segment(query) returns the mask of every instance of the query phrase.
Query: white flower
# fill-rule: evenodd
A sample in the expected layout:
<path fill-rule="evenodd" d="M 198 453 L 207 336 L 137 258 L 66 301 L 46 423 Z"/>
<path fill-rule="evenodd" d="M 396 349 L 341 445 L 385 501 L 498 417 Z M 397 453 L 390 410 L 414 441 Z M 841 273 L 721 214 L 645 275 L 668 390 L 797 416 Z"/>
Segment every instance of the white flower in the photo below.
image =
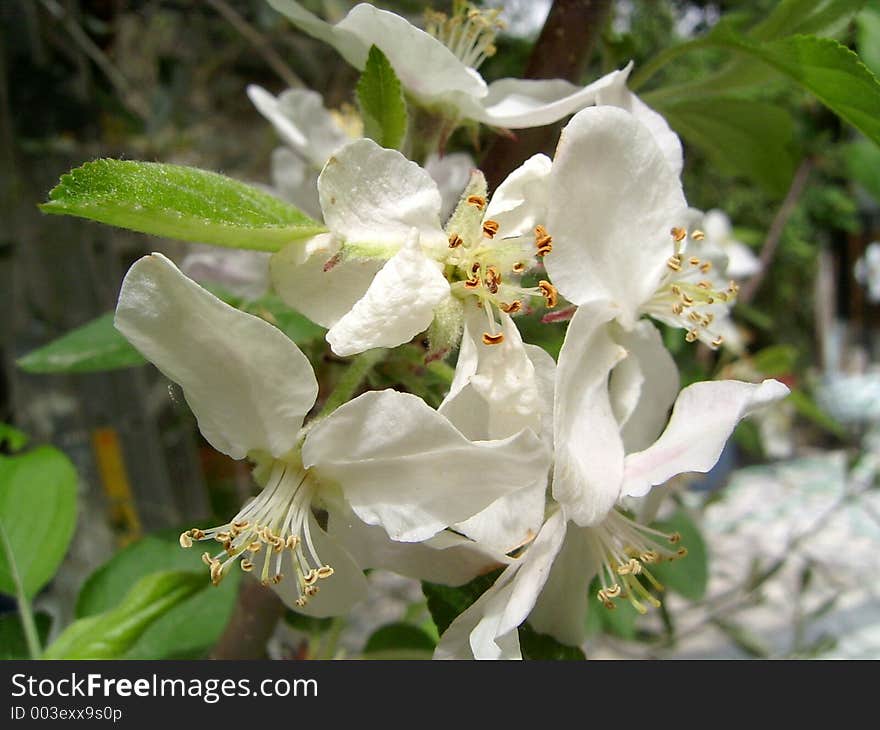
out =
<path fill-rule="evenodd" d="M 445 228 L 440 225 L 441 198 L 437 186 L 426 171 L 397 152 L 381 148 L 369 139 L 351 142 L 331 157 L 318 179 L 318 187 L 325 223 L 331 231 L 305 244 L 292 244 L 273 256 L 271 270 L 274 288 L 288 304 L 328 330 L 327 339 L 336 354 L 343 356 L 378 347 L 394 347 L 410 340 L 438 319 L 448 331 L 442 350 L 455 344 L 465 309 L 482 308 L 487 342 L 499 342 L 504 338 L 498 321 L 500 314 L 518 312 L 532 295 L 544 296 L 550 304 L 555 303 L 555 291 L 547 281 L 526 289 L 520 285 L 520 274 L 535 265 L 545 237 L 538 219 L 545 206 L 545 180 L 551 166 L 548 157 L 537 154 L 510 175 L 487 202 L 485 179 L 477 171 Z"/>
<path fill-rule="evenodd" d="M 615 71 L 585 87 L 578 87 L 564 80 L 526 80 L 506 78 L 487 85 L 477 70 L 485 57 L 494 53 L 494 39 L 500 27 L 497 10 L 481 11 L 469 3 L 456 0 L 451 18 L 439 13 L 428 13 L 425 32 L 399 16 L 364 3 L 358 4 L 337 25 L 328 24 L 292 0 L 269 0 L 270 5 L 286 16 L 303 31 L 331 45 L 354 67 L 363 69 L 371 46 L 376 45 L 386 56 L 408 93 L 422 104 L 435 110 L 454 124 L 460 119 L 470 119 L 501 128 L 523 128 L 549 124 L 595 102 L 598 93 L 616 85 L 623 85 L 630 69 Z"/>
<path fill-rule="evenodd" d="M 863 255 L 857 261 L 854 268 L 854 275 L 857 281 L 868 289 L 868 296 L 871 302 L 875 303 L 880 302 L 880 243 L 875 241 L 868 244 Z"/>
<path fill-rule="evenodd" d="M 761 270 L 760 260 L 749 246 L 735 239 L 730 219 L 727 214 L 718 209 L 713 209 L 701 214 L 702 219 L 696 226 L 706 234 L 698 250 L 703 258 L 716 262 L 720 271 L 726 276 L 735 280 L 747 279 Z"/>
<path fill-rule="evenodd" d="M 607 320 L 611 315 L 601 307 L 587 305 L 579 309 L 569 325 L 556 372 L 554 408 L 554 455 L 552 497 L 557 506 L 521 558 L 507 567 L 491 589 L 453 622 L 439 644 L 436 657 L 519 658 L 516 628 L 527 618 L 535 629 L 575 646 L 583 641 L 583 625 L 589 584 L 597 573 L 602 586 L 597 598 L 611 607 L 617 598 L 626 598 L 641 612 L 645 602 L 657 604 L 640 580 L 654 581 L 649 565 L 683 554 L 676 535 L 664 535 L 636 523 L 615 507 L 624 497 L 642 497 L 677 474 L 708 471 L 716 463 L 727 440 L 738 421 L 755 410 L 787 395 L 787 387 L 770 379 L 758 385 L 736 381 L 701 382 L 687 387 L 679 394 L 663 433 L 645 449 L 629 450 L 621 433 L 621 403 L 633 400 L 627 389 L 609 389 L 609 373 L 629 354 L 608 335 Z M 656 403 L 642 407 L 642 417 L 654 422 Z"/>
<path fill-rule="evenodd" d="M 340 112 L 325 109 L 320 93 L 303 89 L 288 89 L 276 97 L 257 85 L 248 85 L 247 92 L 249 98 L 264 117 L 270 121 L 285 145 L 274 150 L 271 159 L 272 184 L 280 195 L 314 217 L 319 217 L 321 213 L 317 188 L 318 175 L 329 158 L 347 143 L 363 136 L 362 120 L 353 109 L 344 109 Z M 425 162 L 425 169 L 438 185 L 442 200 L 440 218 L 445 221 L 457 202 L 465 186 L 474 163 L 470 155 L 462 152 L 441 156 L 433 153 Z"/>
<path fill-rule="evenodd" d="M 691 217 L 681 187 L 680 179 L 652 131 L 635 116 L 611 106 L 586 109 L 575 115 L 563 131 L 552 167 L 549 185 L 547 227 L 554 239 L 553 253 L 544 260 L 546 268 L 559 293 L 577 306 L 601 299 L 616 311 L 616 319 L 628 332 L 645 313 L 673 327 L 685 328 L 687 341 L 699 339 L 715 348 L 723 342 L 718 326 L 728 318 L 730 303 L 737 291 L 736 283 L 720 281 L 709 261 L 702 260 L 689 250 L 688 232 L 682 225 Z M 704 236 L 700 231 L 692 231 L 690 237 L 693 242 Z"/>
<path fill-rule="evenodd" d="M 288 604 L 316 616 L 343 613 L 361 596 L 365 585 L 361 568 L 388 557 L 390 539 L 412 543 L 428 540 L 428 545 L 407 545 L 390 565 L 414 574 L 464 581 L 480 558 L 472 557 L 462 564 L 442 565 L 444 554 L 460 558 L 467 540 L 440 531 L 478 512 L 497 499 L 547 472 L 547 450 L 529 430 L 506 439 L 473 442 L 417 397 L 388 390 L 366 393 L 302 430 L 303 419 L 314 403 L 319 389 L 307 358 L 282 332 L 261 319 L 232 308 L 184 276 L 167 258 L 155 253 L 136 261 L 124 280 L 115 319 L 116 327 L 169 378 L 180 384 L 205 438 L 217 449 L 235 459 L 248 458 L 256 463 L 255 477 L 264 489 L 228 523 L 212 529 L 193 528 L 180 535 L 184 548 L 200 540 L 216 541 L 220 552 L 203 554 L 216 583 L 237 561 L 243 570 L 257 572 L 265 583 L 272 584 Z M 346 541 L 358 546 L 358 561 L 344 547 Z M 320 524 L 316 514 L 327 514 L 327 524 Z"/>
<path fill-rule="evenodd" d="M 256 300 L 265 294 L 270 286 L 269 269 L 270 253 L 240 249 L 209 249 L 195 244 L 181 261 L 180 268 L 188 276 L 200 282 L 207 282 L 220 284 L 228 291 L 247 300 Z"/>

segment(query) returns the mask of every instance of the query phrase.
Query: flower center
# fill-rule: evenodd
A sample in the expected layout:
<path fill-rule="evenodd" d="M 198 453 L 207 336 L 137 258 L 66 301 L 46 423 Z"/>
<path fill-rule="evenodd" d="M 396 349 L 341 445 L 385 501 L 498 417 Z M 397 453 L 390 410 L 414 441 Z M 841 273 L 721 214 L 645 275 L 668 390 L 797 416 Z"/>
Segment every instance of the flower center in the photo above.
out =
<path fill-rule="evenodd" d="M 657 290 L 643 308 L 643 312 L 671 326 L 687 329 L 686 340 L 692 342 L 698 339 L 714 348 L 720 347 L 724 338 L 713 328 L 713 324 L 727 316 L 739 289 L 734 281 L 725 282 L 715 273 L 710 262 L 685 253 L 687 231 L 682 228 L 673 228 L 671 232 L 673 240 L 673 254 L 667 261 L 666 270 Z M 690 236 L 690 240 L 696 242 L 703 240 L 706 234 L 696 229 Z"/>
<path fill-rule="evenodd" d="M 205 530 L 193 528 L 182 533 L 179 539 L 181 547 L 190 548 L 197 541 L 213 540 L 222 544 L 223 549 L 213 556 L 208 550 L 201 557 L 210 569 L 211 581 L 217 586 L 236 561 L 244 572 L 251 572 L 262 559 L 261 580 L 264 585 L 280 583 L 285 577 L 282 572 L 282 563 L 287 552 L 290 558 L 286 565 L 292 564 L 298 589 L 296 604 L 301 607 L 318 591 L 317 581 L 332 576 L 333 568 L 322 563 L 316 552 L 310 533 L 309 524 L 312 500 L 316 492 L 316 487 L 309 474 L 300 464 L 277 459 L 272 465 L 268 481 L 260 494 L 252 500 L 227 524 Z"/>
<path fill-rule="evenodd" d="M 487 317 L 487 330 L 483 335 L 484 344 L 500 344 L 504 339 L 496 314 L 500 312 L 514 314 L 528 307 L 531 296 L 542 296 L 549 308 L 555 307 L 558 299 L 557 289 L 548 281 L 540 280 L 537 286 L 529 287 L 521 286 L 521 274 L 537 265 L 537 257 L 541 257 L 552 251 L 552 239 L 542 225 L 535 228 L 534 246 L 524 235 L 504 238 L 498 222 L 480 217 L 478 227 L 466 226 L 449 232 L 449 249 L 444 261 L 446 275 L 451 284 L 453 294 L 466 302 L 471 301 L 483 309 Z M 485 197 L 474 195 L 466 198 L 466 203 L 482 211 L 486 204 Z"/>
<path fill-rule="evenodd" d="M 425 10 L 425 31 L 447 46 L 452 53 L 464 64 L 475 69 L 479 67 L 486 58 L 494 55 L 497 50 L 494 41 L 498 33 L 505 28 L 505 24 L 499 17 L 501 11 L 497 9 L 482 10 L 476 7 L 472 3 L 461 0 L 454 0 L 452 12 L 448 17 L 445 13 L 429 10 Z"/>
<path fill-rule="evenodd" d="M 628 600 L 638 612 L 643 614 L 647 612 L 645 602 L 657 608 L 662 604 L 648 589 L 642 579 L 657 591 L 662 592 L 664 588 L 646 566 L 685 557 L 688 553 L 685 547 L 668 548 L 666 543 L 676 547 L 681 539 L 678 533 L 667 534 L 640 524 L 630 519 L 615 509 L 608 516 L 598 527 L 588 528 L 595 550 L 601 561 L 599 573 L 601 588 L 597 593 L 597 597 L 607 609 L 614 609 L 618 598 Z"/>

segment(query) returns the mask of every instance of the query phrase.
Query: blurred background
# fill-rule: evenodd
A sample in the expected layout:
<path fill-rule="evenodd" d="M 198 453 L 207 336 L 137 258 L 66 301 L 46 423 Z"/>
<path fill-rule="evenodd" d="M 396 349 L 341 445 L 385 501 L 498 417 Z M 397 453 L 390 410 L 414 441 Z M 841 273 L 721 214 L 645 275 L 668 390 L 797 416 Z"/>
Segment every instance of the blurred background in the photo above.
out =
<path fill-rule="evenodd" d="M 72 621 L 113 607 L 132 580 L 159 566 L 191 567 L 192 557 L 175 546 L 181 528 L 222 523 L 252 491 L 247 466 L 224 458 L 204 444 L 181 396 L 155 368 L 135 362 L 109 371 L 23 357 L 113 309 L 123 275 L 135 258 L 155 249 L 179 260 L 192 247 L 69 218 L 43 215 L 37 208 L 63 172 L 94 158 L 113 157 L 194 165 L 254 183 L 269 184 L 270 155 L 280 141 L 244 93 L 253 82 L 275 93 L 299 85 L 319 90 L 328 109 L 349 109 L 358 74 L 329 47 L 298 32 L 261 0 L 9 0 L 0 4 L 0 290 L 6 313 L 0 324 L 0 420 L 28 435 L 32 445 L 51 444 L 66 453 L 77 471 L 75 536 L 58 572 L 34 599 L 41 629 L 50 636 Z M 683 573 L 670 578 L 664 608 L 643 618 L 630 611 L 589 611 L 588 657 L 807 657 L 880 658 L 880 494 L 875 484 L 880 461 L 880 243 L 880 151 L 811 97 L 776 78 L 742 89 L 736 109 L 727 97 L 712 98 L 712 80 L 729 58 L 715 50 L 680 55 L 639 92 L 665 114 L 685 143 L 685 192 L 694 208 L 722 210 L 733 221 L 730 236 L 748 247 L 763 264 L 744 280 L 735 315 L 744 344 L 741 354 L 686 345 L 678 332 L 667 337 L 687 382 L 714 377 L 780 378 L 793 388 L 793 396 L 770 413 L 743 424 L 712 474 L 675 485 L 661 513 L 691 539 Z M 776 3 L 767 1 L 616 0 L 608 4 L 590 54 L 577 72 L 584 82 L 634 59 L 637 69 L 672 44 L 701 35 L 724 15 L 746 26 L 766 16 Z M 347 623 L 306 621 L 287 611 L 267 644 L 271 657 L 354 656 L 383 650 L 375 630 L 390 626 L 412 634 L 412 652 L 428 652 L 436 634 L 418 583 L 375 571 L 371 599 Z M 210 655 L 236 611 L 238 584 L 230 579 L 221 588 L 200 592 L 160 620 L 126 651 L 133 658 Z M 506 1 L 507 31 L 480 72 L 488 79 L 523 75 L 551 2 Z M 869 3 L 821 31 L 856 50 L 873 71 L 880 72 L 880 5 Z M 565 324 L 547 325 L 536 319 L 522 321 L 526 338 L 557 354 Z M 378 371 L 372 385 L 405 387 L 424 372 L 391 363 Z M 303 349 L 332 379 L 343 369 L 314 332 Z M 707 86 L 704 103 L 663 103 L 663 88 L 699 83 Z M 329 0 L 302 3 L 330 20 L 340 19 L 353 3 Z M 418 21 L 427 4 L 402 1 L 374 3 Z M 475 142 L 497 164 L 493 146 L 512 143 L 483 128 Z M 555 133 L 518 141 L 551 149 Z M 448 146 L 452 152 L 474 142 L 462 129 Z M 0 609 L 13 611 L 15 602 L 0 595 Z M 427 397 L 442 398 L 442 380 Z"/>

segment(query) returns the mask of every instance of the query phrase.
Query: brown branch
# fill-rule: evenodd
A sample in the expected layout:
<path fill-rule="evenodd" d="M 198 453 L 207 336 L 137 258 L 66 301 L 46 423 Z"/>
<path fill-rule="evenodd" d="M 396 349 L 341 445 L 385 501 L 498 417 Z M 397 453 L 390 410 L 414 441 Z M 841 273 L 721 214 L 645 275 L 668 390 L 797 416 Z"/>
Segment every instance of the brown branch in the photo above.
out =
<path fill-rule="evenodd" d="M 582 75 L 611 6 L 611 0 L 555 0 L 530 56 L 524 75 L 527 79 L 563 79 L 580 84 Z M 561 123 L 517 131 L 512 137 L 498 136 L 492 143 L 480 167 L 486 175 L 491 188 L 495 187 L 512 171 L 535 153 L 552 151 L 561 129 Z"/>
<path fill-rule="evenodd" d="M 305 87 L 304 83 L 273 48 L 268 40 L 255 28 L 250 24 L 231 6 L 224 0 L 206 0 L 207 4 L 212 7 L 230 23 L 253 47 L 279 77 L 291 88 Z"/>
<path fill-rule="evenodd" d="M 233 615 L 223 634 L 210 654 L 210 659 L 259 659 L 266 657 L 266 645 L 284 611 L 284 605 L 276 593 L 250 578 L 245 577 L 242 581 Z"/>
<path fill-rule="evenodd" d="M 805 158 L 797 169 L 787 194 L 773 220 L 767 234 L 759 257 L 761 265 L 760 269 L 743 285 L 737 298 L 739 302 L 746 304 L 752 301 L 767 273 L 774 258 L 783 233 L 788 222 L 795 209 L 797 204 L 805 189 L 813 166 L 812 158 Z"/>

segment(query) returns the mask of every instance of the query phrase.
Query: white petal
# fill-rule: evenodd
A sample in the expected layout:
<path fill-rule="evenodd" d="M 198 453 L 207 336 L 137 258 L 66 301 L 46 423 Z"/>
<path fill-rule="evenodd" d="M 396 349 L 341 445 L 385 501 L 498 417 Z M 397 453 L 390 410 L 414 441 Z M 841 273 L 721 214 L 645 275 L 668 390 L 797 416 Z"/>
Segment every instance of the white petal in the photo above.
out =
<path fill-rule="evenodd" d="M 543 475 L 537 482 L 514 493 L 501 498 L 469 519 L 453 525 L 453 529 L 481 545 L 498 553 L 506 554 L 526 544 L 535 538 L 544 520 L 547 488 L 547 478 Z"/>
<path fill-rule="evenodd" d="M 424 168 L 435 182 L 441 195 L 442 203 L 440 214 L 440 220 L 445 222 L 452 213 L 469 181 L 471 173 L 475 165 L 473 158 L 467 153 L 459 152 L 440 156 L 432 153 L 425 162 Z"/>
<path fill-rule="evenodd" d="M 396 151 L 384 149 L 370 139 L 361 139 L 343 147 L 329 159 L 318 180 L 319 195 L 326 225 L 335 234 L 347 242 L 398 247 L 407 239 L 413 227 L 420 232 L 422 246 L 428 250 L 442 250 L 449 245 L 441 227 L 439 216 L 442 202 L 437 186 L 425 170 Z"/>
<path fill-rule="evenodd" d="M 294 151 L 286 147 L 281 147 L 274 149 L 270 159 L 272 185 L 277 195 L 292 203 L 305 213 L 319 220 L 323 216 L 318 198 L 317 182 L 318 172 Z"/>
<path fill-rule="evenodd" d="M 304 243 L 298 242 L 292 243 L 273 255 L 270 261 L 270 270 L 272 283 L 276 291 L 287 304 L 323 327 L 332 327 L 363 297 L 383 263 L 379 260 L 348 258 L 334 259 L 340 251 L 340 244 L 332 234 L 321 234 Z"/>
<path fill-rule="evenodd" d="M 546 155 L 537 154 L 527 160 L 501 183 L 492 195 L 484 217 L 498 222 L 504 238 L 520 235 L 533 235 L 535 225 L 545 223 L 547 204 L 547 183 L 552 167 L 551 161 Z"/>
<path fill-rule="evenodd" d="M 210 249 L 200 247 L 185 256 L 180 266 L 181 271 L 189 277 L 200 282 L 209 282 L 220 284 L 231 293 L 248 300 L 257 299 L 265 294 L 269 286 L 269 254 L 265 252 L 237 249 Z"/>
<path fill-rule="evenodd" d="M 314 403 L 318 389 L 311 365 L 296 345 L 279 330 L 260 318 L 235 310 L 187 278 L 164 256 L 156 253 L 136 261 L 124 279 L 116 312 L 115 325 L 130 342 L 168 377 L 179 383 L 206 439 L 219 451 L 239 460 L 251 450 L 262 450 L 278 458 L 293 448 L 305 414 Z"/>
<path fill-rule="evenodd" d="M 258 110 L 270 121 L 286 144 L 306 159 L 316 168 L 320 169 L 331 155 L 342 146 L 349 141 L 348 135 L 340 128 L 333 117 L 324 107 L 321 95 L 314 91 L 303 89 L 289 89 L 276 97 L 257 85 L 248 85 L 247 94 Z"/>
<path fill-rule="evenodd" d="M 596 553 L 594 543 L 589 536 L 589 528 L 569 527 L 564 542 L 553 564 L 550 574 L 528 619 L 530 624 L 537 632 L 549 635 L 570 646 L 579 646 L 585 641 L 585 621 L 590 582 L 600 568 L 600 557 Z"/>
<path fill-rule="evenodd" d="M 327 333 L 327 339 L 334 353 L 340 356 L 347 356 L 378 347 L 393 347 L 406 343 L 429 326 L 434 316 L 434 308 L 451 295 L 449 285 L 436 262 L 425 256 L 420 247 L 418 233 L 414 229 L 409 240 L 378 272 L 364 295 Z"/>
<path fill-rule="evenodd" d="M 481 410 L 486 411 L 486 432 L 476 437 L 486 439 L 505 438 L 529 427 L 537 433 L 541 432 L 543 415 L 548 409 L 542 406 L 535 369 L 512 318 L 502 313 L 501 320 L 504 339 L 500 344 L 488 345 L 481 340 L 487 324 L 483 310 L 469 310 L 465 322 L 460 366 L 469 373 L 464 380 L 471 385 L 473 392 L 484 400 Z M 452 407 L 451 403 L 459 394 L 463 384 L 457 368 L 455 387 L 440 406 L 441 413 Z"/>
<path fill-rule="evenodd" d="M 463 64 L 444 44 L 398 15 L 361 2 L 336 26 L 341 31 L 348 31 L 360 39 L 367 49 L 374 44 L 383 51 L 405 88 L 424 101 L 460 94 L 468 96 L 481 97 L 487 94 L 485 82 L 477 72 Z"/>
<path fill-rule="evenodd" d="M 385 54 L 404 86 L 425 101 L 452 93 L 478 97 L 486 94 L 485 82 L 474 70 L 465 66 L 445 45 L 399 16 L 364 3 L 357 5 L 335 26 L 331 26 L 302 8 L 300 4 L 291 0 L 269 0 L 269 4 L 288 17 L 305 32 L 332 45 L 351 65 L 363 70 L 370 46 L 375 45 Z"/>
<path fill-rule="evenodd" d="M 448 585 L 460 585 L 480 575 L 502 566 L 511 560 L 502 553 L 494 553 L 482 548 L 471 540 L 445 530 L 422 543 L 405 543 L 391 540 L 382 527 L 366 525 L 349 508 L 343 513 L 337 510 L 332 514 L 328 527 L 331 536 L 342 544 L 350 554 L 357 555 L 359 564 L 365 568 L 380 568 L 393 571 L 412 578 Z"/>
<path fill-rule="evenodd" d="M 552 495 L 566 510 L 572 520 L 582 526 L 595 525 L 603 520 L 618 498 L 622 479 L 624 451 L 617 421 L 612 410 L 608 393 L 608 377 L 612 369 L 627 353 L 609 338 L 606 325 L 609 313 L 601 308 L 588 305 L 579 308 L 570 322 L 558 361 L 555 403 L 555 462 Z"/>
<path fill-rule="evenodd" d="M 346 61 L 357 68 L 362 69 L 366 60 L 370 45 L 348 31 L 340 31 L 337 27 L 326 22 L 304 8 L 299 3 L 292 0 L 266 0 L 273 8 L 291 20 L 295 25 L 308 34 L 334 47 Z"/>
<path fill-rule="evenodd" d="M 725 271 L 725 275 L 733 279 L 740 280 L 748 278 L 759 272 L 762 267 L 760 260 L 750 247 L 736 240 L 731 240 L 727 245 L 725 252 L 728 258 L 728 262 Z"/>
<path fill-rule="evenodd" d="M 315 425 L 308 435 L 303 448 L 303 462 L 308 467 L 315 466 L 320 477 L 337 482 L 357 515 L 368 524 L 382 525 L 393 539 L 409 542 L 424 540 L 450 525 L 467 519 L 501 497 L 537 481 L 549 466 L 549 454 L 534 434 L 528 430 L 506 440 L 471 442 L 444 418 L 416 396 L 387 390 L 367 393 L 349 402 Z"/>
<path fill-rule="evenodd" d="M 647 449 L 661 433 L 668 419 L 669 411 L 679 391 L 679 373 L 675 362 L 663 343 L 662 336 L 656 327 L 649 320 L 640 320 L 630 332 L 619 330 L 612 338 L 628 352 L 627 357 L 612 372 L 610 383 L 612 405 L 618 417 L 626 453 Z M 621 418 L 625 410 L 626 416 Z"/>
<path fill-rule="evenodd" d="M 507 78 L 496 81 L 489 85 L 487 95 L 476 102 L 468 99 L 463 100 L 463 110 L 465 114 L 488 125 L 511 129 L 540 126 L 552 123 L 585 107 L 596 103 L 597 95 L 603 90 L 615 84 L 619 78 L 625 79 L 629 72 L 628 68 L 612 72 L 585 87 L 579 87 L 561 79 L 547 80 L 535 80 Z"/>
<path fill-rule="evenodd" d="M 469 636 L 470 655 L 477 659 L 520 659 L 517 629 L 529 616 L 550 574 L 552 566 L 566 536 L 566 522 L 561 510 L 550 517 L 531 546 L 527 550 L 519 562 L 506 568 L 494 585 L 454 621 L 442 636 L 435 653 L 435 658 L 467 658 L 462 639 L 465 634 Z"/>
<path fill-rule="evenodd" d="M 283 580 L 273 587 L 287 606 L 302 614 L 320 618 L 344 615 L 355 605 L 366 596 L 367 584 L 362 568 L 347 550 L 319 527 L 314 517 L 309 515 L 309 531 L 318 556 L 325 565 L 330 565 L 334 571 L 332 576 L 318 581 L 319 592 L 309 599 L 304 608 L 294 605 L 298 595 L 296 584 L 296 574 L 290 551 L 286 551 L 282 563 Z"/>
<path fill-rule="evenodd" d="M 547 271 L 562 295 L 577 305 L 600 298 L 618 304 L 624 325 L 630 325 L 636 318 L 639 307 L 654 293 L 673 248 L 670 230 L 685 213 L 686 204 L 678 177 L 671 169 L 648 129 L 629 114 L 614 107 L 595 107 L 579 111 L 563 131 L 551 172 L 547 229 L 554 239 L 553 252 L 544 259 Z"/>
<path fill-rule="evenodd" d="M 786 386 L 776 380 L 766 380 L 759 384 L 731 381 L 700 382 L 685 388 L 677 399 L 668 425 L 661 437 L 651 446 L 643 451 L 628 455 L 626 459 L 623 495 L 642 496 L 653 486 L 664 483 L 673 476 L 689 472 L 707 472 L 715 465 L 731 433 L 740 420 L 759 408 L 785 397 L 789 391 Z"/>
<path fill-rule="evenodd" d="M 680 175 L 683 167 L 683 152 L 681 142 L 677 134 L 671 129 L 663 116 L 648 106 L 637 96 L 626 87 L 626 80 L 631 64 L 627 68 L 627 74 L 618 76 L 613 83 L 599 91 L 596 102 L 599 105 L 608 105 L 621 108 L 632 114 L 636 119 L 647 127 L 665 156 L 670 167 L 674 174 Z"/>

